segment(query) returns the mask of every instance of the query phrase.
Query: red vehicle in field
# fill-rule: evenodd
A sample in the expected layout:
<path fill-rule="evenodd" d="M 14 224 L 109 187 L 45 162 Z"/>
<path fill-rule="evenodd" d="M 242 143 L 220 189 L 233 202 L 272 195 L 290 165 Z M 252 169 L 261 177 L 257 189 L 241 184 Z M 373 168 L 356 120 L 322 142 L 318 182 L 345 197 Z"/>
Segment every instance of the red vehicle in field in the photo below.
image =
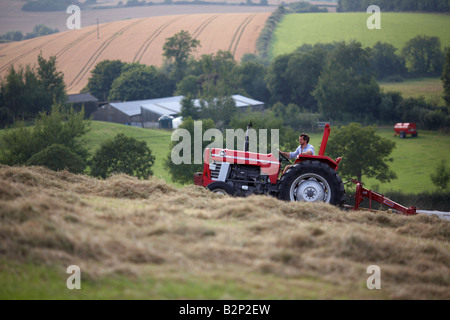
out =
<path fill-rule="evenodd" d="M 395 134 L 395 135 L 399 135 L 400 138 L 407 138 L 405 137 L 409 134 L 413 137 L 417 137 L 418 135 L 415 123 L 396 123 L 394 129 L 396 133 Z"/>
<path fill-rule="evenodd" d="M 194 176 L 194 184 L 208 188 L 212 192 L 237 196 L 247 196 L 253 194 L 265 194 L 274 196 L 281 200 L 291 201 L 322 202 L 343 206 L 346 199 L 344 184 L 337 172 L 341 158 L 334 160 L 324 155 L 330 132 L 330 126 L 326 124 L 318 156 L 300 154 L 293 164 L 285 173 L 281 173 L 281 162 L 289 160 L 280 153 L 278 160 L 273 154 L 261 154 L 248 151 L 248 133 L 244 151 L 232 150 L 219 148 L 205 149 L 204 164 L 203 172 L 197 172 Z M 416 212 L 414 207 L 407 208 L 388 199 L 381 195 L 364 188 L 359 182 L 352 180 L 357 186 L 354 209 L 358 210 L 364 197 L 370 200 L 369 210 L 373 201 L 380 202 L 394 209 L 409 215 Z"/>

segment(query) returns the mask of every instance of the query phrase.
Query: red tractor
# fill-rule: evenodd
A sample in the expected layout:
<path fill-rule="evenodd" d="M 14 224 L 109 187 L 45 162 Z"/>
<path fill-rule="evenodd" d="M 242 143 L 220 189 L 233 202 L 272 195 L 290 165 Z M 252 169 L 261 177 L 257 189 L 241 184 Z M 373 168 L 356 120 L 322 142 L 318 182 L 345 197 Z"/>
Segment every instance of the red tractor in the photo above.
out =
<path fill-rule="evenodd" d="M 334 160 L 324 155 L 330 132 L 330 126 L 326 124 L 318 156 L 306 155 L 299 155 L 294 164 L 283 173 L 281 173 L 281 162 L 290 161 L 279 152 L 279 160 L 274 155 L 248 152 L 248 127 L 244 151 L 239 151 L 219 148 L 205 149 L 204 164 L 203 172 L 199 172 L 194 175 L 194 184 L 208 188 L 212 192 L 237 196 L 247 196 L 253 194 L 265 194 L 274 196 L 281 200 L 292 201 L 321 202 L 329 203 L 334 205 L 343 206 L 346 199 L 345 194 L 344 184 L 337 172 L 341 158 Z M 396 211 L 401 212 L 407 215 L 412 215 L 416 213 L 416 207 L 405 207 L 377 193 L 363 187 L 361 183 L 351 179 L 351 182 L 356 183 L 355 205 L 350 208 L 358 211 L 363 198 L 369 199 L 369 211 L 373 201 L 381 203 Z"/>
<path fill-rule="evenodd" d="M 282 161 L 290 161 L 280 153 L 277 160 L 273 154 L 263 154 L 248 152 L 248 137 L 247 135 L 245 151 L 240 151 L 216 148 L 211 149 L 205 149 L 205 156 L 203 173 L 196 173 L 194 177 L 195 184 L 203 186 L 214 192 L 238 196 L 246 196 L 252 194 L 267 194 L 275 196 L 283 200 L 293 201 L 324 202 L 339 206 L 345 202 L 344 184 L 337 172 L 340 158 L 334 160 L 324 155 L 330 131 L 328 123 L 325 128 L 319 155 L 315 156 L 307 155 L 300 155 L 295 161 L 294 165 L 280 175 Z"/>

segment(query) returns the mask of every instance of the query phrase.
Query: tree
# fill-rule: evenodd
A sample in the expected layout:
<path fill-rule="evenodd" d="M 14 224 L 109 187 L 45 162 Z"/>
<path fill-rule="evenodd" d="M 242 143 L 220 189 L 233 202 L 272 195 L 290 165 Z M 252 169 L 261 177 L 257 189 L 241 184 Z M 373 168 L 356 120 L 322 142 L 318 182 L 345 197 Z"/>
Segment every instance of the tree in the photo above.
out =
<path fill-rule="evenodd" d="M 195 120 L 199 119 L 199 108 L 195 105 L 191 95 L 189 94 L 183 98 L 181 102 L 181 116 L 186 119 L 190 117 L 191 118 Z"/>
<path fill-rule="evenodd" d="M 200 76 L 198 76 L 190 74 L 185 77 L 179 82 L 177 84 L 176 94 L 186 96 L 190 94 L 191 95 L 196 96 L 200 94 L 201 92 L 201 88 L 202 80 Z"/>
<path fill-rule="evenodd" d="M 23 40 L 24 37 L 21 31 L 10 31 L 6 33 L 5 33 L 4 37 L 6 40 L 13 41 L 19 41 Z"/>
<path fill-rule="evenodd" d="M 441 43 L 439 38 L 423 35 L 418 35 L 407 42 L 402 50 L 402 55 L 406 62 L 409 72 L 426 73 L 438 73 L 442 72 L 443 56 L 441 49 Z"/>
<path fill-rule="evenodd" d="M 5 80 L 6 80 L 4 84 L 3 82 L 1 87 L 3 104 L 10 112 L 12 120 L 14 121 L 15 117 L 24 112 L 24 108 L 26 97 L 23 93 L 25 85 L 24 80 L 24 72 L 23 67 L 16 71 L 13 65 L 11 66 Z"/>
<path fill-rule="evenodd" d="M 397 49 L 391 44 L 387 43 L 377 42 L 370 50 L 370 57 L 371 63 L 376 75 L 377 79 L 385 78 L 389 76 L 396 75 L 400 75 L 406 73 L 405 60 L 399 56 L 395 53 Z"/>
<path fill-rule="evenodd" d="M 61 150 L 67 155 L 69 151 L 76 155 L 79 162 L 69 168 L 79 168 L 85 169 L 87 162 L 88 152 L 85 146 L 84 136 L 89 130 L 90 122 L 84 120 L 84 109 L 80 112 L 76 112 L 72 109 L 67 109 L 61 104 L 54 104 L 49 115 L 44 112 L 40 113 L 35 121 L 34 127 L 25 127 L 24 122 L 19 122 L 15 129 L 9 130 L 3 135 L 3 143 L 4 147 L 0 156 L 0 162 L 7 165 L 25 165 L 32 157 L 41 152 L 54 155 L 56 151 Z M 63 150 L 57 146 L 50 150 L 45 149 L 54 145 L 60 145 L 69 150 Z M 31 163 L 36 164 L 37 159 L 42 159 L 44 154 L 35 157 Z M 81 169 L 75 170 L 79 173 Z"/>
<path fill-rule="evenodd" d="M 118 60 L 104 60 L 97 64 L 92 71 L 86 87 L 84 91 L 89 92 L 96 97 L 105 101 L 107 100 L 111 90 L 114 80 L 120 76 L 123 70 L 125 63 Z"/>
<path fill-rule="evenodd" d="M 62 73 L 56 70 L 56 57 L 51 57 L 48 61 L 40 55 L 38 57 L 38 66 L 37 70 L 27 65 L 24 67 L 20 66 L 17 70 L 14 66 L 11 66 L 5 80 L 0 86 L 0 95 L 3 106 L 9 109 L 12 121 L 19 116 L 23 118 L 28 117 L 32 117 L 42 111 L 49 112 L 54 102 L 59 103 L 66 103 L 65 85 Z"/>
<path fill-rule="evenodd" d="M 236 105 L 234 99 L 230 96 L 220 94 L 216 96 L 206 96 L 200 99 L 200 118 L 205 119 L 212 119 L 218 127 L 223 127 L 228 125 L 233 115 L 237 110 Z"/>
<path fill-rule="evenodd" d="M 305 108 L 311 111 L 317 111 L 317 100 L 312 96 L 312 92 L 316 86 L 320 75 L 326 62 L 327 53 L 330 49 L 325 46 L 315 45 L 314 47 L 310 46 L 305 46 L 299 47 L 293 54 L 282 55 L 275 58 L 268 68 L 266 78 L 267 87 L 272 96 L 272 102 L 280 102 L 286 105 L 292 103 Z"/>
<path fill-rule="evenodd" d="M 196 137 L 194 133 L 194 120 L 191 118 L 186 118 L 175 132 L 184 132 L 187 134 L 181 136 L 180 140 L 172 141 L 170 149 L 171 151 L 168 155 L 165 161 L 165 164 L 174 181 L 183 184 L 192 184 L 194 175 L 197 172 L 203 172 L 203 164 L 198 164 L 194 163 L 194 139 L 201 139 L 202 143 L 201 148 L 203 156 L 204 150 L 211 142 L 209 141 L 203 141 L 204 132 L 209 129 L 213 129 L 215 125 L 213 120 L 209 119 L 201 121 L 201 137 Z M 171 154 L 175 152 L 175 156 L 187 160 L 176 164 Z"/>
<path fill-rule="evenodd" d="M 53 29 L 43 24 L 38 24 L 40 25 L 35 25 L 32 32 L 26 34 L 25 39 L 29 39 L 33 38 L 47 35 L 57 33 L 60 31 L 57 28 Z"/>
<path fill-rule="evenodd" d="M 379 0 L 375 1 L 371 0 L 339 0 L 338 5 L 337 12 L 354 11 L 365 11 L 368 6 L 372 4 L 375 4 L 379 6 L 385 11 L 406 11 L 410 12 L 414 11 L 427 12 L 448 12 L 450 9 L 447 0 L 424 0 L 420 1 L 414 0 Z"/>
<path fill-rule="evenodd" d="M 5 128 L 8 124 L 12 123 L 12 115 L 9 109 L 5 107 L 0 107 L 0 128 Z"/>
<path fill-rule="evenodd" d="M 243 62 L 238 66 L 235 67 L 234 72 L 236 75 L 238 86 L 244 90 L 251 98 L 265 102 L 269 100 L 270 96 L 270 92 L 268 91 L 266 83 L 264 79 L 265 77 L 267 68 L 263 64 L 253 61 L 249 61 L 247 62 Z"/>
<path fill-rule="evenodd" d="M 175 67 L 174 73 L 174 77 L 177 82 L 183 78 L 188 59 L 191 53 L 200 45 L 200 41 L 191 37 L 190 32 L 183 30 L 169 38 L 167 38 L 163 46 L 163 55 L 168 59 L 174 63 Z"/>
<path fill-rule="evenodd" d="M 351 42 L 348 44 L 342 42 L 330 53 L 325 66 L 320 76 L 316 87 L 312 94 L 317 101 L 319 109 L 323 116 L 334 120 L 371 121 L 377 117 L 377 108 L 381 102 L 381 98 L 380 89 L 374 77 L 369 58 L 368 52 L 362 48 L 361 43 L 357 42 Z"/>
<path fill-rule="evenodd" d="M 434 173 L 431 174 L 431 179 L 433 183 L 434 184 L 439 188 L 443 189 L 444 191 L 447 187 L 450 180 L 450 170 L 446 165 L 446 160 L 442 159 L 438 166 L 435 169 Z"/>
<path fill-rule="evenodd" d="M 274 112 L 274 116 L 278 119 L 283 119 L 283 125 L 290 127 L 295 130 L 302 131 L 309 131 L 311 128 L 316 126 L 320 116 L 318 113 L 305 113 L 300 111 L 303 109 L 296 105 L 291 103 L 286 106 L 279 102 L 273 105 L 272 110 Z"/>
<path fill-rule="evenodd" d="M 261 136 L 258 136 L 258 148 L 254 150 L 250 149 L 250 151 L 264 153 L 270 153 L 272 149 L 291 150 L 295 150 L 298 146 L 298 132 L 295 132 L 291 127 L 283 125 L 282 119 L 276 116 L 274 111 L 268 110 L 263 113 L 254 111 L 247 110 L 245 113 L 236 114 L 232 119 L 229 127 L 236 129 L 240 128 L 245 132 L 248 125 L 251 121 L 253 125 L 252 127 L 258 135 L 260 129 L 267 129 L 267 151 L 262 151 L 260 150 L 266 146 L 261 145 Z M 241 150 L 239 145 L 235 145 L 234 149 Z M 278 134 L 278 141 L 273 135 Z M 277 157 L 279 154 L 273 154 Z M 272 142 L 274 142 L 274 146 L 272 146 Z"/>
<path fill-rule="evenodd" d="M 149 176 L 153 175 L 151 168 L 153 166 L 155 159 L 145 141 L 139 141 L 132 137 L 128 137 L 121 133 L 116 135 L 114 139 L 105 141 L 95 153 L 92 159 L 91 174 L 96 177 L 106 178 L 114 174 L 123 173 L 131 176 L 135 176 L 141 179 L 148 179 Z"/>
<path fill-rule="evenodd" d="M 353 123 L 334 131 L 327 144 L 327 152 L 332 158 L 342 157 L 339 167 L 339 174 L 343 177 L 350 179 L 355 178 L 361 182 L 363 177 L 374 178 L 382 182 L 387 182 L 397 177 L 395 173 L 389 169 L 388 162 L 394 161 L 389 156 L 395 147 L 395 142 L 376 135 L 374 127 L 369 127 L 363 128 L 360 124 Z"/>
<path fill-rule="evenodd" d="M 291 91 L 286 78 L 286 71 L 288 67 L 290 56 L 289 54 L 284 54 L 276 57 L 269 66 L 267 72 L 265 79 L 267 87 L 271 94 L 272 102 L 280 102 L 287 105 L 290 101 Z"/>
<path fill-rule="evenodd" d="M 109 98 L 111 100 L 119 100 L 126 101 L 150 99 L 163 97 L 172 93 L 172 87 L 168 78 L 162 74 L 153 66 L 147 66 L 138 64 L 134 64 L 126 67 L 120 76 L 113 81 L 111 88 Z"/>
<path fill-rule="evenodd" d="M 233 72 L 237 64 L 231 52 L 220 50 L 215 54 L 206 54 L 202 56 L 198 63 L 200 64 L 202 81 L 201 86 L 200 96 L 208 98 L 212 98 L 224 96 L 229 96 L 236 93 L 241 89 L 238 86 L 235 72 Z"/>
<path fill-rule="evenodd" d="M 50 111 L 51 107 L 53 103 L 66 103 L 66 88 L 64 80 L 64 76 L 62 72 L 57 71 L 56 64 L 56 56 L 52 56 L 47 60 L 43 57 L 41 52 L 38 57 L 38 64 L 37 75 L 43 90 L 45 93 L 43 105 L 44 105 L 45 111 Z"/>
<path fill-rule="evenodd" d="M 310 111 L 317 112 L 318 108 L 316 100 L 311 94 L 316 86 L 326 60 L 327 52 L 323 49 L 319 47 L 315 47 L 311 50 L 306 52 L 300 52 L 293 54 L 289 60 L 287 67 L 286 74 L 287 85 L 290 87 L 290 101 L 295 104 L 301 107 L 304 107 Z"/>
<path fill-rule="evenodd" d="M 443 72 L 441 78 L 443 84 L 444 92 L 444 100 L 446 101 L 446 105 L 450 107 L 450 48 L 448 48 L 447 51 L 445 60 L 445 64 L 443 70 Z"/>

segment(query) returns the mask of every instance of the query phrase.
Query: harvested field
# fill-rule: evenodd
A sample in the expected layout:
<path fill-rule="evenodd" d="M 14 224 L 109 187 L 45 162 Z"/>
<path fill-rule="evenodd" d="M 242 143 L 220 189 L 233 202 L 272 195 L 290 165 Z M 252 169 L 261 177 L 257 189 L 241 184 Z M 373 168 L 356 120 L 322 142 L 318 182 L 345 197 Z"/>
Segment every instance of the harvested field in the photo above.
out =
<path fill-rule="evenodd" d="M 197 51 L 196 55 L 215 53 L 219 50 L 230 50 L 238 61 L 246 53 L 255 53 L 257 37 L 270 13 L 235 13 L 231 14 L 203 14 L 164 16 L 113 22 L 100 25 L 99 39 L 97 36 L 97 30 L 96 26 L 87 27 L 20 42 L 0 44 L 0 75 L 4 77 L 11 65 L 19 66 L 28 64 L 35 65 L 40 51 L 45 58 L 56 55 L 59 70 L 63 72 L 69 93 L 78 93 L 87 83 L 91 71 L 98 62 L 107 59 L 117 59 L 127 62 L 139 62 L 144 64 L 160 66 L 163 60 L 162 49 L 165 39 L 182 30 L 187 30 L 196 38 L 200 40 L 201 46 Z"/>
<path fill-rule="evenodd" d="M 154 6 L 132 7 L 126 7 L 107 9 L 83 10 L 81 17 L 81 25 L 83 28 L 97 24 L 97 19 L 102 23 L 107 23 L 111 22 L 131 19 L 183 14 L 242 13 L 271 12 L 276 9 L 276 6 L 252 6 L 230 5 L 156 5 Z M 15 30 L 20 30 L 24 34 L 32 31 L 35 25 L 40 24 L 44 24 L 52 28 L 57 28 L 60 32 L 67 31 L 66 22 L 70 15 L 65 12 L 27 12 L 19 10 L 24 3 L 18 0 L 2 0 L 0 3 L 0 34 Z"/>
<path fill-rule="evenodd" d="M 419 214 L 411 217 L 385 213 L 349 212 L 324 204 L 314 204 L 283 202 L 271 197 L 253 196 L 246 198 L 232 198 L 211 193 L 200 187 L 190 186 L 179 189 L 156 179 L 142 181 L 120 174 L 104 181 L 64 172 L 54 172 L 41 168 L 23 168 L 0 166 L 0 298 L 71 299 L 353 299 L 450 299 L 450 221 Z M 82 273 L 82 290 L 74 294 L 65 287 L 68 265 L 79 265 Z M 365 284 L 368 278 L 367 267 L 378 265 L 381 271 L 381 290 L 369 290 Z"/>

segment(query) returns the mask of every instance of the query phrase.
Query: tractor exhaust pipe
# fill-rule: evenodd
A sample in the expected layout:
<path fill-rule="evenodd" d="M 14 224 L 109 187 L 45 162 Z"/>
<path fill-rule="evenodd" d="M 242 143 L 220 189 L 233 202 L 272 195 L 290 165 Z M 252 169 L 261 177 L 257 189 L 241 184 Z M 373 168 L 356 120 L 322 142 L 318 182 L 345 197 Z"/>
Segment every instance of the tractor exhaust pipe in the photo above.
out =
<path fill-rule="evenodd" d="M 245 138 L 244 151 L 247 152 L 249 151 L 249 129 L 253 127 L 251 120 L 250 122 L 247 126 L 246 136 Z"/>
<path fill-rule="evenodd" d="M 328 140 L 330 133 L 330 128 L 329 124 L 326 124 L 324 128 L 324 132 L 321 145 L 320 144 L 319 156 L 324 156 Z"/>

